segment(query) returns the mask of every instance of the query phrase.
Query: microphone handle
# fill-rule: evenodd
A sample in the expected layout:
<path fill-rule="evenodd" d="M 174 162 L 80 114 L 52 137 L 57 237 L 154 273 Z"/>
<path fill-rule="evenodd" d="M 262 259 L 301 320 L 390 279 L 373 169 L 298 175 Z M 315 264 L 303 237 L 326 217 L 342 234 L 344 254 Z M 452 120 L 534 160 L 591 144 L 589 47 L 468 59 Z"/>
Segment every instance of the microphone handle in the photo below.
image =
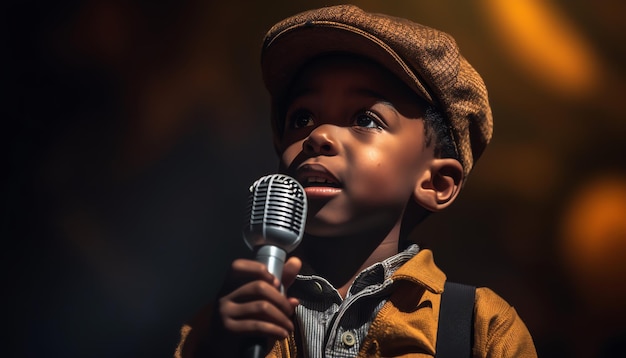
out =
<path fill-rule="evenodd" d="M 281 281 L 283 268 L 286 257 L 286 251 L 274 245 L 265 245 L 260 247 L 259 247 L 256 253 L 256 260 L 266 265 L 268 271 Z M 266 356 L 267 342 L 266 338 L 257 337 L 252 337 L 248 342 L 242 356 L 245 358 L 261 358 Z M 281 293 L 285 292 L 281 283 L 280 289 Z"/>
<path fill-rule="evenodd" d="M 243 352 L 243 358 L 262 358 L 266 356 L 266 351 L 267 341 L 265 338 L 253 337 L 248 340 L 246 347 Z"/>
<path fill-rule="evenodd" d="M 271 245 L 263 245 L 265 246 L 260 246 L 256 252 L 256 260 L 266 265 L 268 272 L 275 276 L 280 282 L 282 279 L 282 273 L 284 265 L 286 258 L 286 251 L 282 249 L 277 246 Z"/>

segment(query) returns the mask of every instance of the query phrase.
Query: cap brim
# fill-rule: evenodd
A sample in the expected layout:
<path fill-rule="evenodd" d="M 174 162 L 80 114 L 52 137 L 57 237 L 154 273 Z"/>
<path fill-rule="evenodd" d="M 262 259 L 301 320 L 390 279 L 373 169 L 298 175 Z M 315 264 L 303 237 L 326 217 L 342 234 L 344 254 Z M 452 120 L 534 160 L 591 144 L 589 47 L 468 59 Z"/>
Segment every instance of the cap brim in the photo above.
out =
<path fill-rule="evenodd" d="M 262 56 L 262 65 L 263 79 L 270 94 L 275 98 L 282 97 L 296 74 L 303 65 L 310 60 L 320 55 L 339 52 L 356 54 L 369 58 L 377 62 L 389 70 L 429 103 L 434 104 L 433 98 L 424 83 L 399 55 L 380 39 L 360 29 L 345 24 L 326 21 L 310 21 L 286 29 L 272 38 L 265 44 Z"/>

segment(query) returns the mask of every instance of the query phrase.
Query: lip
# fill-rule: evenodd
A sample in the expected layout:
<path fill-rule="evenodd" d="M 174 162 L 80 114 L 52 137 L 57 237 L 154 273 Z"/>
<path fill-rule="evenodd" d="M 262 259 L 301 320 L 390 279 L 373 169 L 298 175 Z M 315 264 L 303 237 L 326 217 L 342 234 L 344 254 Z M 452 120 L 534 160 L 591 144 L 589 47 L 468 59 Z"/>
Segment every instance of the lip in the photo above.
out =
<path fill-rule="evenodd" d="M 308 164 L 304 163 L 296 170 L 296 179 L 302 184 L 309 199 L 320 198 L 328 198 L 336 195 L 343 190 L 341 183 L 327 168 L 320 164 Z"/>

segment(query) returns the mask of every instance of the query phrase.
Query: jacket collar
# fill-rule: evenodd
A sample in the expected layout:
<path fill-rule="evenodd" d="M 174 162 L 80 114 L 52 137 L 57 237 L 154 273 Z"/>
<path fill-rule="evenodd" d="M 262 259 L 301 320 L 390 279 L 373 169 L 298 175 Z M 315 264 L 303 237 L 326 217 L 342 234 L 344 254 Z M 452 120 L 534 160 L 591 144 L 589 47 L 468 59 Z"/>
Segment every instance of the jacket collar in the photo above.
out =
<path fill-rule="evenodd" d="M 444 284 L 446 280 L 446 275 L 435 265 L 432 251 L 427 249 L 421 249 L 419 253 L 397 270 L 392 277 L 392 280 L 397 281 L 408 281 L 423 286 L 428 290 L 434 293 L 440 294 L 443 290 Z"/>

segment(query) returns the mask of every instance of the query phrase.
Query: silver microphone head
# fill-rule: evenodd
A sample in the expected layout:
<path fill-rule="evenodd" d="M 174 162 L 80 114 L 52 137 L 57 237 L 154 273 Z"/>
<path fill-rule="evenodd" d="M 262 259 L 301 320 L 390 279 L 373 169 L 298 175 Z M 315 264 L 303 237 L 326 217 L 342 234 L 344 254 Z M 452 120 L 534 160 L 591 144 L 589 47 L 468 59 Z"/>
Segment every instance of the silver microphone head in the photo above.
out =
<path fill-rule="evenodd" d="M 303 238 L 307 212 L 307 201 L 303 187 L 294 179 L 284 174 L 272 174 L 260 178 L 251 185 L 246 217 L 243 229 L 244 242 L 253 250 L 261 246 L 270 245 L 278 247 L 288 253 L 294 250 Z"/>

